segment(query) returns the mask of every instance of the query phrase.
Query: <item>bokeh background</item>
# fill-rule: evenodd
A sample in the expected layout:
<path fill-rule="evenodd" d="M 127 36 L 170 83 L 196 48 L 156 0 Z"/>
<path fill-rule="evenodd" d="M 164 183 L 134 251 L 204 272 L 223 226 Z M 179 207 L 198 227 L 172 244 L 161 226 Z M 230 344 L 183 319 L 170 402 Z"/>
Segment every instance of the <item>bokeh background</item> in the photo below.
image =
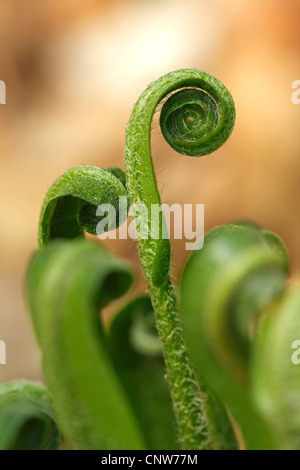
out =
<path fill-rule="evenodd" d="M 0 367 L 0 382 L 22 377 L 36 379 L 41 377 L 39 352 L 32 333 L 24 293 L 24 280 L 27 264 L 35 249 L 39 211 L 45 193 L 55 178 L 72 166 L 83 164 L 102 166 L 119 166 L 123 168 L 124 130 L 133 105 L 148 83 L 171 70 L 188 67 L 203 69 L 219 78 L 231 91 L 237 107 L 237 121 L 233 135 L 223 147 L 211 156 L 198 159 L 179 156 L 165 144 L 155 123 L 152 144 L 155 168 L 163 203 L 205 203 L 205 229 L 239 219 L 250 219 L 282 236 L 291 254 L 291 271 L 295 277 L 300 270 L 300 184 L 300 146 L 299 131 L 300 105 L 291 104 L 292 82 L 300 78 L 300 58 L 299 0 L 209 0 L 45 0 L 41 2 L 30 0 L 2 0 L 0 4 L 0 79 L 7 83 L 7 105 L 0 105 L 0 225 L 0 338 L 7 343 L 7 365 Z M 141 275 L 134 241 L 110 241 L 106 243 L 113 252 L 131 261 Z M 183 241 L 172 242 L 176 270 L 180 273 L 187 257 Z"/>

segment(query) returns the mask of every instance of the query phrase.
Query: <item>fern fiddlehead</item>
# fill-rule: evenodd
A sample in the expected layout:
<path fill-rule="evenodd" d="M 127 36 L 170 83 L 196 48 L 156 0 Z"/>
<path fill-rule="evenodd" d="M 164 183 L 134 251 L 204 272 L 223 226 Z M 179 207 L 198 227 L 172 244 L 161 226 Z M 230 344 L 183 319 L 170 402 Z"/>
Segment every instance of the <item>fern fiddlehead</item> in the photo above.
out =
<path fill-rule="evenodd" d="M 150 148 L 150 134 L 152 117 L 157 105 L 166 95 L 173 93 L 162 107 L 161 120 L 162 132 L 172 147 L 184 154 L 201 155 L 208 154 L 220 147 L 231 133 L 235 117 L 234 106 L 231 96 L 225 87 L 216 79 L 208 74 L 194 70 L 181 70 L 171 73 L 151 84 L 138 100 L 127 127 L 125 154 L 126 184 L 123 171 L 115 168 L 102 170 L 94 167 L 79 167 L 70 170 L 56 180 L 46 195 L 41 212 L 39 235 L 39 247 L 45 246 L 50 241 L 57 238 L 73 238 L 82 237 L 85 230 L 95 235 L 98 219 L 95 214 L 97 206 L 104 203 L 112 204 L 118 212 L 120 197 L 127 195 L 126 185 L 131 205 L 144 204 L 149 215 L 152 204 L 161 205 L 153 169 Z M 149 217 L 149 222 L 139 224 L 140 231 L 146 230 L 150 237 L 138 239 L 140 256 L 152 301 L 156 314 L 157 323 L 162 341 L 178 424 L 181 444 L 185 449 L 219 448 L 217 425 L 208 430 L 206 415 L 209 409 L 206 395 L 201 392 L 192 370 L 184 343 L 178 312 L 176 292 L 168 277 L 170 258 L 170 242 L 162 237 L 163 216 L 156 225 Z M 117 223 L 121 223 L 128 212 L 122 212 Z M 230 445 L 234 442 L 229 438 Z"/>
<path fill-rule="evenodd" d="M 53 242 L 48 248 L 38 252 L 30 266 L 27 279 L 27 288 L 33 321 L 37 337 L 43 353 L 43 368 L 63 432 L 69 446 L 76 449 L 142 449 L 144 445 L 139 430 L 108 358 L 105 336 L 97 315 L 97 308 L 103 308 L 108 302 L 124 293 L 128 288 L 132 280 L 131 273 L 125 265 L 112 259 L 100 245 L 79 240 L 70 243 L 63 241 Z"/>
<path fill-rule="evenodd" d="M 124 172 L 120 169 L 115 167 L 103 169 L 97 167 L 81 166 L 69 170 L 59 177 L 52 185 L 47 193 L 42 206 L 39 225 L 38 243 L 40 247 L 44 246 L 51 240 L 58 238 L 69 238 L 71 239 L 84 236 L 84 230 L 92 234 L 96 234 L 98 222 L 102 219 L 96 215 L 97 207 L 103 204 L 110 204 L 115 208 L 117 217 L 116 222 L 121 223 L 127 215 L 126 208 L 120 207 L 119 202 L 120 198 L 126 197 L 127 193 L 125 187 L 125 177 Z"/>
<path fill-rule="evenodd" d="M 198 156 L 208 154 L 220 147 L 230 135 L 235 121 L 235 110 L 233 101 L 229 92 L 217 79 L 206 73 L 191 69 L 172 72 L 152 83 L 141 95 L 134 108 L 127 126 L 125 154 L 126 180 L 130 203 L 138 208 L 142 206 L 146 209 L 146 218 L 139 217 L 139 229 L 137 233 L 140 257 L 156 316 L 158 329 L 162 340 L 169 381 L 183 445 L 187 449 L 214 447 L 208 436 L 213 434 L 206 428 L 204 396 L 200 390 L 192 369 L 184 342 L 181 324 L 178 314 L 176 291 L 169 278 L 170 258 L 170 243 L 167 238 L 163 238 L 164 222 L 162 215 L 155 225 L 150 215 L 153 205 L 160 206 L 160 200 L 153 168 L 150 144 L 151 125 L 154 112 L 160 101 L 173 92 L 163 106 L 160 121 L 163 134 L 170 145 L 176 150 L 185 155 Z"/>
<path fill-rule="evenodd" d="M 300 450 L 300 407 L 299 403 L 300 387 L 300 381 L 299 366 L 292 363 L 292 346 L 295 340 L 300 337 L 300 324 L 299 320 L 300 302 L 300 286 L 299 281 L 288 287 L 286 292 L 275 304 L 271 306 L 262 319 L 254 342 L 249 374 L 251 385 L 251 397 L 258 410 L 268 423 L 276 438 L 281 450 Z"/>
<path fill-rule="evenodd" d="M 170 254 L 170 242 L 163 236 L 164 220 L 162 214 L 157 222 L 151 219 L 152 204 L 161 205 L 154 174 L 150 148 L 151 121 L 157 104 L 171 93 L 162 109 L 160 122 L 163 134 L 173 148 L 185 155 L 199 156 L 208 154 L 220 147 L 229 136 L 234 125 L 235 113 L 233 101 L 227 89 L 216 79 L 208 74 L 194 70 L 179 70 L 163 77 L 150 85 L 137 102 L 127 127 L 125 152 L 126 182 L 122 171 L 116 168 L 100 169 L 93 167 L 79 167 L 70 170 L 56 180 L 46 195 L 41 212 L 39 231 L 39 247 L 45 247 L 37 254 L 30 267 L 27 288 L 36 333 L 43 352 L 44 369 L 64 434 L 71 448 L 138 448 L 155 445 L 151 435 L 140 431 L 146 423 L 135 404 L 141 398 L 129 388 L 128 374 L 122 372 L 116 356 L 105 349 L 106 340 L 102 328 L 95 319 L 95 304 L 90 300 L 98 294 L 98 307 L 105 305 L 110 298 L 120 295 L 119 282 L 113 283 L 114 293 L 104 279 L 110 269 L 115 269 L 119 275 L 123 268 L 111 261 L 105 251 L 91 247 L 90 243 L 73 241 L 70 245 L 60 242 L 53 245 L 53 240 L 61 238 L 75 239 L 83 236 L 85 230 L 95 235 L 99 218 L 96 211 L 97 206 L 104 203 L 114 205 L 118 215 L 117 225 L 123 221 L 128 212 L 120 211 L 119 199 L 128 193 L 131 206 L 146 208 L 146 219 L 140 218 L 137 231 L 140 257 L 155 314 L 163 350 L 179 433 L 180 446 L 185 449 L 236 448 L 236 443 L 228 416 L 222 405 L 201 391 L 192 369 L 182 332 L 181 322 L 178 315 L 177 293 L 169 278 Z M 94 392 L 101 389 L 101 380 L 105 385 L 104 400 L 102 404 L 96 400 Z M 115 418 L 109 423 L 107 412 L 115 401 L 119 403 L 115 410 Z M 98 369 L 99 380 L 95 382 L 93 372 L 85 365 L 92 361 Z M 82 332 L 91 337 L 88 345 L 80 342 Z M 118 433 L 114 435 L 116 421 L 121 421 Z M 86 431 L 83 437 L 79 430 L 83 422 Z M 114 369 L 118 370 L 121 383 L 116 380 Z M 70 372 L 64 377 L 62 369 Z M 134 406 L 128 409 L 128 401 Z"/>
<path fill-rule="evenodd" d="M 207 155 L 221 146 L 231 134 L 235 118 L 234 104 L 228 90 L 210 74 L 191 69 L 175 71 L 150 84 L 136 103 L 127 127 L 125 153 L 126 175 L 118 168 L 79 167 L 70 170 L 56 180 L 46 195 L 41 213 L 39 233 L 39 251 L 30 265 L 27 287 L 35 329 L 43 354 L 44 369 L 61 428 L 70 448 L 133 449 L 146 448 L 233 449 L 238 447 L 224 403 L 240 426 L 248 449 L 299 448 L 299 375 L 291 360 L 291 346 L 300 333 L 300 323 L 297 316 L 300 306 L 299 285 L 287 289 L 285 283 L 288 265 L 286 250 L 275 235 L 248 224 L 237 224 L 215 229 L 207 236 L 204 249 L 193 254 L 183 274 L 180 305 L 183 316 L 183 327 L 178 313 L 177 292 L 170 279 L 170 246 L 163 216 L 152 219 L 152 206 L 161 207 L 153 167 L 150 145 L 151 122 L 157 105 L 166 98 L 161 111 L 160 122 L 163 135 L 172 148 L 184 155 L 197 156 Z M 120 198 L 126 198 L 127 192 L 134 211 L 140 257 L 150 296 L 135 299 L 114 317 L 107 331 L 97 316 L 97 310 L 125 292 L 131 282 L 131 274 L 126 265 L 115 260 L 101 247 L 83 240 L 52 242 L 56 238 L 81 239 L 86 231 L 95 235 L 101 218 L 96 209 L 101 204 L 110 204 L 116 209 L 117 221 L 106 229 L 116 228 L 127 217 L 127 208 L 119 206 Z M 167 392 L 161 353 L 163 351 L 179 433 L 179 445 L 174 436 L 174 418 Z M 160 339 L 149 332 L 149 318 L 153 318 L 153 307 Z M 159 423 L 156 408 L 158 403 L 164 403 L 163 421 Z"/>
<path fill-rule="evenodd" d="M 61 437 L 57 427 L 51 400 L 48 393 L 45 388 L 40 385 L 25 381 L 20 380 L 0 386 L 0 450 L 54 450 L 59 448 L 61 444 Z"/>
<path fill-rule="evenodd" d="M 285 292 L 285 284 L 288 266 L 288 259 L 286 251 L 280 240 L 273 234 L 254 227 L 238 225 L 230 225 L 213 229 L 206 237 L 204 249 L 192 255 L 184 271 L 181 289 L 181 308 L 184 313 L 183 318 L 184 328 L 190 352 L 197 371 L 219 398 L 225 401 L 234 417 L 241 427 L 247 449 L 275 449 L 285 445 L 288 449 L 297 439 L 300 426 L 296 424 L 299 414 L 299 407 L 295 398 L 299 393 L 299 373 L 291 361 L 291 346 L 293 339 L 300 334 L 300 323 L 297 318 L 299 310 L 299 287 L 293 289 L 291 294 Z"/>
<path fill-rule="evenodd" d="M 231 95 L 221 82 L 207 73 L 191 69 L 186 69 L 169 73 L 150 84 L 140 97 L 135 106 L 127 126 L 125 152 L 126 180 L 130 203 L 138 208 L 141 204 L 146 207 L 148 216 L 147 227 L 142 227 L 138 232 L 149 235 L 144 239 L 138 238 L 140 256 L 145 276 L 149 284 L 156 286 L 164 284 L 168 278 L 170 259 L 170 247 L 169 240 L 162 238 L 163 222 L 162 217 L 158 226 L 153 226 L 151 219 L 151 205 L 161 203 L 157 187 L 152 161 L 150 143 L 151 125 L 154 112 L 161 100 L 171 93 L 173 93 L 163 106 L 160 119 L 162 132 L 169 144 L 177 151 L 184 155 L 197 156 L 207 155 L 221 146 L 231 134 L 235 120 L 235 108 Z"/>
<path fill-rule="evenodd" d="M 27 291 L 36 335 L 42 351 L 43 367 L 48 386 L 51 391 L 60 426 L 69 448 L 74 449 L 174 449 L 178 447 L 175 421 L 167 384 L 164 378 L 165 373 L 161 350 L 161 343 L 153 327 L 148 326 L 148 321 L 154 320 L 150 299 L 146 296 L 134 299 L 113 317 L 106 329 L 97 312 L 127 290 L 132 280 L 132 275 L 127 265 L 113 258 L 101 245 L 79 239 L 73 241 L 57 240 L 37 252 L 30 265 L 27 278 Z M 156 412 L 163 405 L 163 413 Z"/>

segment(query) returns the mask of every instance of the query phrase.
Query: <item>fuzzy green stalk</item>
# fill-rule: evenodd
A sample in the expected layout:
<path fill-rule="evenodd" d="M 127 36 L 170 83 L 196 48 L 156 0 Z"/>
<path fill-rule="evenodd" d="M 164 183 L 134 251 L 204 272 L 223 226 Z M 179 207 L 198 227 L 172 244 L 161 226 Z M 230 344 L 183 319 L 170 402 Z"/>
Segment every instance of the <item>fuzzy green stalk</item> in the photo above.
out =
<path fill-rule="evenodd" d="M 156 317 L 158 331 L 162 340 L 168 378 L 183 449 L 205 449 L 220 448 L 216 437 L 218 433 L 216 421 L 208 424 L 207 415 L 208 411 L 207 396 L 201 389 L 197 381 L 188 355 L 178 310 L 176 290 L 169 277 L 170 261 L 170 241 L 162 236 L 165 226 L 163 215 L 155 222 L 151 219 L 152 205 L 161 206 L 152 160 L 150 144 L 151 126 L 153 115 L 157 106 L 161 100 L 170 95 L 161 110 L 160 123 L 163 135 L 169 144 L 177 151 L 184 155 L 197 156 L 206 155 L 218 149 L 231 134 L 235 119 L 235 108 L 231 95 L 221 82 L 207 73 L 192 69 L 187 69 L 169 73 L 149 85 L 137 101 L 127 126 L 125 156 L 127 188 L 131 205 L 135 208 L 134 214 L 137 225 L 137 234 L 140 258 Z M 145 208 L 147 217 L 141 217 L 140 207 Z"/>

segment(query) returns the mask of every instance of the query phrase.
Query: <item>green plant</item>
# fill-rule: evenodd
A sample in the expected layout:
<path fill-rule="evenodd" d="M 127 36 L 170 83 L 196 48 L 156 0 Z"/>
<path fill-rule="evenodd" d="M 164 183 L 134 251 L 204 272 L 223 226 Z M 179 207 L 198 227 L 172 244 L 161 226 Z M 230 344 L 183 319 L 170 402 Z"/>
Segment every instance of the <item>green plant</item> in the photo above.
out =
<path fill-rule="evenodd" d="M 154 222 L 150 215 L 152 205 L 160 205 L 150 148 L 151 123 L 156 106 L 166 97 L 160 116 L 162 133 L 169 144 L 183 155 L 202 156 L 217 150 L 230 136 L 235 120 L 234 103 L 228 90 L 211 75 L 193 69 L 172 72 L 150 84 L 136 103 L 127 126 L 125 152 L 126 175 L 118 168 L 79 167 L 71 169 L 56 180 L 46 195 L 41 212 L 37 252 L 29 266 L 26 287 L 34 328 L 42 352 L 43 368 L 60 429 L 70 449 L 238 449 L 232 417 L 240 427 L 247 449 L 299 448 L 298 368 L 291 362 L 291 344 L 297 338 L 300 327 L 297 314 L 300 298 L 299 288 L 285 289 L 285 282 L 288 264 L 286 250 L 277 236 L 249 224 L 235 224 L 217 228 L 207 235 L 203 249 L 193 253 L 184 271 L 179 295 L 170 277 L 170 242 L 162 236 L 165 222 L 162 215 Z M 140 258 L 149 293 L 131 301 L 105 326 L 98 312 L 128 290 L 133 278 L 130 266 L 109 254 L 102 245 L 84 239 L 84 231 L 95 234 L 99 223 L 105 217 L 97 215 L 96 208 L 102 204 L 115 206 L 118 225 L 128 216 L 118 202 L 128 195 L 131 206 L 146 208 L 146 217 L 135 211 Z M 0 426 L 5 405 L 0 402 Z"/>
<path fill-rule="evenodd" d="M 0 389 L 0 450 L 13 450 L 26 449 L 30 450 L 49 449 L 53 450 L 59 448 L 61 444 L 61 438 L 57 428 L 52 405 L 48 392 L 40 385 L 22 381 L 18 381 L 13 383 L 2 385 Z"/>

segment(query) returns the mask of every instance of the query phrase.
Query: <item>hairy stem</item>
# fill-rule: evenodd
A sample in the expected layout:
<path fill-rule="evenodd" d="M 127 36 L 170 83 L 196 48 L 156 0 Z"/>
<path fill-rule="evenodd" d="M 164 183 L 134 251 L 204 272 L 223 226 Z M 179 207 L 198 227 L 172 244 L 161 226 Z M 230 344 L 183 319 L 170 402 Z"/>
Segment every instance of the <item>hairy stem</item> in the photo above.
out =
<path fill-rule="evenodd" d="M 209 154 L 221 146 L 231 133 L 235 118 L 235 109 L 230 93 L 219 81 L 210 75 L 193 69 L 173 71 L 150 84 L 136 103 L 127 127 L 125 157 L 127 187 L 131 205 L 135 207 L 134 214 L 137 225 L 137 233 L 140 258 L 156 315 L 157 325 L 163 344 L 166 367 L 181 438 L 184 449 L 199 449 L 215 447 L 205 417 L 205 405 L 206 395 L 202 393 L 195 377 L 186 348 L 179 316 L 175 289 L 169 278 L 170 256 L 170 241 L 162 236 L 166 226 L 162 213 L 156 221 L 151 217 L 153 205 L 160 206 L 160 200 L 152 162 L 150 143 L 151 125 L 153 114 L 158 103 L 170 93 L 174 92 L 163 106 L 161 114 L 161 126 L 164 137 L 175 150 L 185 155 L 198 156 Z"/>
<path fill-rule="evenodd" d="M 184 449 L 208 449 L 214 447 L 213 443 L 209 440 L 209 432 L 207 426 L 206 412 L 205 407 L 206 397 L 202 392 L 196 379 L 192 368 L 183 336 L 183 332 L 180 318 L 178 312 L 178 307 L 177 298 L 174 286 L 169 281 L 161 288 L 150 288 L 150 292 L 152 303 L 156 313 L 156 319 L 158 330 L 163 342 L 165 360 L 169 383 L 178 423 L 180 431 L 181 443 Z"/>

